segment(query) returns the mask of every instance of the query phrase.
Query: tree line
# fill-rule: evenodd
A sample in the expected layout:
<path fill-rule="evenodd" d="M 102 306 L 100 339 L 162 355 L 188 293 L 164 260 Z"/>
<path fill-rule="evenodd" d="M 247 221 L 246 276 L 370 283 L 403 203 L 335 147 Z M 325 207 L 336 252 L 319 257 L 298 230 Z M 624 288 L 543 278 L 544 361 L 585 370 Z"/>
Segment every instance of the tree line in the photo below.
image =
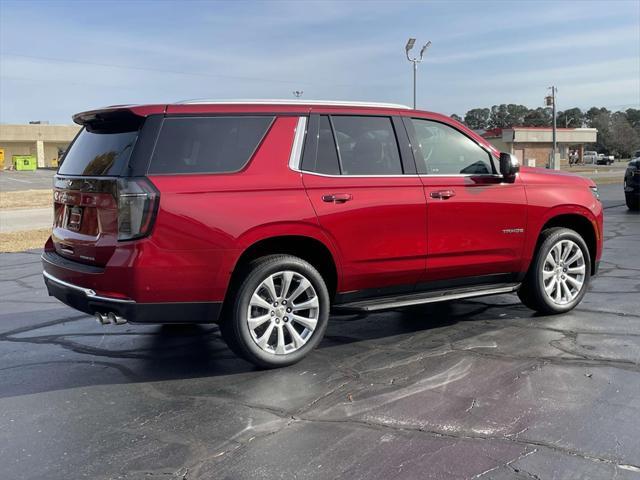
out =
<path fill-rule="evenodd" d="M 617 111 L 613 112 L 605 108 L 593 107 L 583 112 L 580 108 L 573 108 L 557 112 L 556 124 L 558 128 L 569 128 L 592 127 L 598 130 L 596 143 L 590 147 L 598 152 L 623 158 L 629 158 L 636 150 L 640 149 L 640 109 L 629 108 L 624 111 Z M 453 113 L 451 117 L 465 124 L 470 128 L 476 130 L 487 130 L 495 128 L 526 127 L 552 127 L 552 116 L 551 109 L 540 107 L 532 110 L 523 105 L 511 104 L 494 105 L 490 108 L 475 108 L 467 111 L 463 118 Z"/>

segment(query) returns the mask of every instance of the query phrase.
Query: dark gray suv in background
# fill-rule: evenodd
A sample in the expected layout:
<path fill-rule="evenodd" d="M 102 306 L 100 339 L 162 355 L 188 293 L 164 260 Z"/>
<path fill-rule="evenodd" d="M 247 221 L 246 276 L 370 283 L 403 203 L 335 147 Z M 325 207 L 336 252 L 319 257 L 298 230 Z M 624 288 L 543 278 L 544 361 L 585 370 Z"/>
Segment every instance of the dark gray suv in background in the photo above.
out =
<path fill-rule="evenodd" d="M 626 203 L 629 210 L 636 211 L 640 210 L 640 150 L 634 153 L 634 159 L 629 163 L 625 173 L 624 182 L 624 188 Z"/>

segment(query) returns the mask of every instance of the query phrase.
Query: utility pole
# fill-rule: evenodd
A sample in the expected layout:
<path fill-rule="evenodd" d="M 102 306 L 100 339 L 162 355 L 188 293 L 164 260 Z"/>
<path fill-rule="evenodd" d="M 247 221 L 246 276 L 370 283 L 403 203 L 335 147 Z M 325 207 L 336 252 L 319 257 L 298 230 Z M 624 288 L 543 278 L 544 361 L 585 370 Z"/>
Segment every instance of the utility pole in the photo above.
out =
<path fill-rule="evenodd" d="M 559 170 L 559 166 L 556 157 L 557 148 L 557 144 L 556 105 L 556 98 L 557 88 L 554 86 L 550 86 L 551 94 L 546 97 L 546 105 L 552 107 L 552 115 L 553 119 L 552 126 L 552 155 L 549 168 Z"/>
<path fill-rule="evenodd" d="M 431 45 L 432 41 L 428 41 L 422 48 L 418 57 L 411 58 L 409 55 L 410 50 L 414 47 L 416 39 L 414 38 L 410 38 L 407 43 L 405 47 L 406 59 L 413 63 L 413 109 L 416 110 L 416 97 L 417 69 L 417 65 L 423 61 L 423 58 L 426 51 Z"/>

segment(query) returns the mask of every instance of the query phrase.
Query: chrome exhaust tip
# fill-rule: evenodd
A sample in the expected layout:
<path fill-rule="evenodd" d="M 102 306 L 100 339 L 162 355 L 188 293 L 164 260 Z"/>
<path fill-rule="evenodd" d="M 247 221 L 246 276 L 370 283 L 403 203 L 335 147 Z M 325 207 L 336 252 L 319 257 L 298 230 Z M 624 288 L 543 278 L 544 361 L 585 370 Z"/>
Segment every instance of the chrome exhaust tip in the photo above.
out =
<path fill-rule="evenodd" d="M 108 320 L 111 324 L 118 325 L 126 324 L 127 320 L 123 317 L 119 316 L 112 312 L 111 311 L 108 315 Z"/>
<path fill-rule="evenodd" d="M 118 315 L 113 312 L 106 313 L 99 313 L 99 312 L 95 314 L 96 321 L 102 325 L 114 324 L 112 325 L 122 325 L 127 323 L 127 320 L 123 317 Z"/>

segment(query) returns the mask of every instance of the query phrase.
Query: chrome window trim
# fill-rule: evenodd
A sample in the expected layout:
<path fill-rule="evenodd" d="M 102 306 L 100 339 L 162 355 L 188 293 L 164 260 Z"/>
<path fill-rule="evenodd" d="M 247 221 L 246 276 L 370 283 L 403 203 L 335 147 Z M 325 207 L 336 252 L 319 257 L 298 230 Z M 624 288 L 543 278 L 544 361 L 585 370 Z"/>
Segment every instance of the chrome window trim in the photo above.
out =
<path fill-rule="evenodd" d="M 289 160 L 289 166 L 291 170 L 299 171 L 302 158 L 302 153 L 304 141 L 306 133 L 307 123 L 307 116 L 299 116 L 296 127 Z"/>
<path fill-rule="evenodd" d="M 93 300 L 105 301 L 119 303 L 132 304 L 136 302 L 132 300 L 121 299 L 109 297 L 100 296 L 96 294 L 94 290 L 83 287 L 78 286 L 59 279 L 45 271 L 43 271 L 43 276 L 48 280 L 59 285 L 78 291 L 82 293 L 87 297 Z"/>
<path fill-rule="evenodd" d="M 299 116 L 296 128 L 289 161 L 289 168 L 294 172 L 330 178 L 414 178 L 419 177 L 434 178 L 455 177 L 453 178 L 476 177 L 483 177 L 504 178 L 500 173 L 476 174 L 406 174 L 384 175 L 336 175 L 320 173 L 301 169 L 302 153 L 302 149 L 307 132 L 308 116 Z M 493 153 L 484 146 L 471 137 L 457 130 L 463 135 L 468 138 L 489 155 L 492 161 L 492 167 L 495 168 Z M 417 117 L 406 117 L 410 119 L 415 118 L 422 120 L 429 120 L 429 119 Z M 456 128 L 448 124 L 447 125 L 454 129 Z M 410 148 L 413 148 L 410 143 L 409 144 Z"/>
<path fill-rule="evenodd" d="M 293 171 L 304 174 L 333 178 L 417 178 L 415 177 L 422 178 L 465 177 L 486 177 L 503 178 L 503 175 L 491 173 L 492 174 L 410 174 L 388 175 L 335 175 L 319 173 L 300 169 L 301 168 L 293 168 L 290 164 L 290 167 Z"/>

